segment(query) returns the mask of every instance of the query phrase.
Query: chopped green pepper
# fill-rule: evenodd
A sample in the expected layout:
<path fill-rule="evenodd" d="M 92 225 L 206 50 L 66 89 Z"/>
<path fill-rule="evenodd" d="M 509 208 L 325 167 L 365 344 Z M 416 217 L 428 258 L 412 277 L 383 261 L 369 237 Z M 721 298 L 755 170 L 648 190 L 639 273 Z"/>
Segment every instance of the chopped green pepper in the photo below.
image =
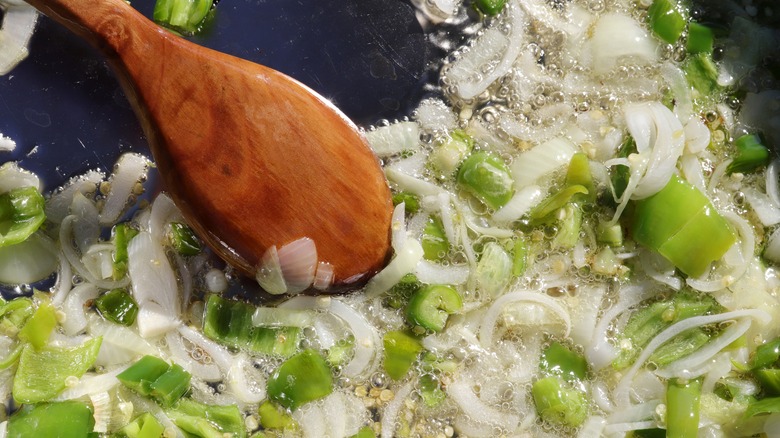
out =
<path fill-rule="evenodd" d="M 664 41 L 670 44 L 674 44 L 682 34 L 686 26 L 686 20 L 670 0 L 655 0 L 648 10 L 648 14 L 650 25 L 653 32 Z"/>
<path fill-rule="evenodd" d="M 38 351 L 47 344 L 49 338 L 57 323 L 56 313 L 56 309 L 47 301 L 40 304 L 35 312 L 27 321 L 24 326 L 20 331 L 18 335 L 21 341 L 28 342 Z"/>
<path fill-rule="evenodd" d="M 780 359 L 780 338 L 776 338 L 771 341 L 763 344 L 757 347 L 751 360 L 750 365 L 751 370 L 755 370 L 773 365 Z"/>
<path fill-rule="evenodd" d="M 92 410 L 87 404 L 75 401 L 67 401 L 54 403 L 45 403 L 34 405 L 24 405 L 9 418 L 7 428 L 7 438 L 53 437 L 64 438 L 81 438 L 88 437 L 93 431 L 95 423 Z"/>
<path fill-rule="evenodd" d="M 36 187 L 24 187 L 15 189 L 0 195 L 0 247 L 13 245 L 24 241 L 40 227 L 45 220 L 44 205 L 43 197 Z"/>
<path fill-rule="evenodd" d="M 524 238 L 518 237 L 514 240 L 513 249 L 513 260 L 512 275 L 516 277 L 522 276 L 525 272 L 528 266 L 528 245 Z"/>
<path fill-rule="evenodd" d="M 66 386 L 66 381 L 70 376 L 80 378 L 95 362 L 103 338 L 94 338 L 85 341 L 82 345 L 70 348 L 65 348 L 46 346 L 39 350 L 28 344 L 23 348 L 13 383 L 13 397 L 19 403 L 35 403 L 48 401 L 61 392 Z"/>
<path fill-rule="evenodd" d="M 406 314 L 407 318 L 411 323 L 435 332 L 440 332 L 446 324 L 449 315 L 460 310 L 463 304 L 460 295 L 453 287 L 445 285 L 426 285 L 416 292 L 412 297 L 407 307 Z"/>
<path fill-rule="evenodd" d="M 146 412 L 137 417 L 130 423 L 120 429 L 120 433 L 128 438 L 159 438 L 164 434 L 165 429 L 152 414 Z"/>
<path fill-rule="evenodd" d="M 545 348 L 542 354 L 540 365 L 541 369 L 549 375 L 554 375 L 559 376 L 568 381 L 584 380 L 587 376 L 587 361 L 583 356 L 571 350 L 559 342 L 553 342 Z"/>
<path fill-rule="evenodd" d="M 476 152 L 464 160 L 458 172 L 457 180 L 460 186 L 493 209 L 497 209 L 508 203 L 514 193 L 513 182 L 506 164 L 500 157 L 487 152 Z"/>
<path fill-rule="evenodd" d="M 154 7 L 153 16 L 154 21 L 170 28 L 190 34 L 196 33 L 211 9 L 213 5 L 213 0 L 157 0 Z"/>
<path fill-rule="evenodd" d="M 176 222 L 172 222 L 170 240 L 174 248 L 179 254 L 187 256 L 193 256 L 199 254 L 202 250 L 201 245 L 193 230 L 186 224 Z"/>
<path fill-rule="evenodd" d="M 384 357 L 384 367 L 389 377 L 395 380 L 400 380 L 406 375 L 413 364 L 417 359 L 423 348 L 421 342 L 415 337 L 403 331 L 390 331 L 385 334 L 383 340 L 385 354 Z"/>
<path fill-rule="evenodd" d="M 423 249 L 424 258 L 428 260 L 439 261 L 445 259 L 449 251 L 449 242 L 446 236 L 442 222 L 440 218 L 431 216 L 424 228 L 420 243 Z"/>
<path fill-rule="evenodd" d="M 138 311 L 138 306 L 132 296 L 123 289 L 114 289 L 103 294 L 96 299 L 95 304 L 101 315 L 106 319 L 115 323 L 126 326 L 131 326 L 135 321 Z"/>
<path fill-rule="evenodd" d="M 712 59 L 711 54 L 703 52 L 689 56 L 683 65 L 683 70 L 690 85 L 699 93 L 704 96 L 709 96 L 721 88 L 717 82 L 719 74 L 717 67 Z"/>
<path fill-rule="evenodd" d="M 122 223 L 114 226 L 112 230 L 112 240 L 114 245 L 113 262 L 113 279 L 118 280 L 126 276 L 128 267 L 128 253 L 127 249 L 129 241 L 138 234 L 138 230 L 131 228 L 127 223 Z"/>
<path fill-rule="evenodd" d="M 241 348 L 260 353 L 288 357 L 297 351 L 301 336 L 301 329 L 297 327 L 265 327 L 255 326 L 252 321 L 252 317 L 256 310 L 254 306 L 235 300 L 226 299 L 216 295 L 211 295 L 207 298 L 203 326 L 203 334 L 220 343 L 237 348 Z"/>
<path fill-rule="evenodd" d="M 688 53 L 710 53 L 713 51 L 714 35 L 713 31 L 710 27 L 694 22 L 690 22 L 688 25 L 688 34 L 686 46 Z"/>
<path fill-rule="evenodd" d="M 758 415 L 763 414 L 775 413 L 780 412 L 780 397 L 771 397 L 763 399 L 755 400 L 750 402 L 747 409 L 742 417 L 745 419 Z"/>
<path fill-rule="evenodd" d="M 697 436 L 699 426 L 701 387 L 701 379 L 688 380 L 676 379 L 669 379 L 667 386 L 666 398 L 667 408 L 667 416 L 666 420 L 667 428 L 666 436 L 670 438 L 685 438 Z"/>
<path fill-rule="evenodd" d="M 446 398 L 446 394 L 442 389 L 440 379 L 434 374 L 429 373 L 421 375 L 419 380 L 420 394 L 426 406 L 431 407 L 435 407 L 442 403 Z"/>
<path fill-rule="evenodd" d="M 592 175 L 590 168 L 590 163 L 586 154 L 579 152 L 573 155 L 570 161 L 566 176 L 566 186 L 582 186 L 587 190 L 587 194 L 579 194 L 574 196 L 573 200 L 578 201 L 580 197 L 584 200 L 592 202 L 596 200 L 596 190 Z"/>
<path fill-rule="evenodd" d="M 376 438 L 376 435 L 371 427 L 367 426 L 363 426 L 358 432 L 358 433 L 350 437 L 351 438 Z"/>
<path fill-rule="evenodd" d="M 532 387 L 532 394 L 537 411 L 542 419 L 548 423 L 573 427 L 577 427 L 585 422 L 588 415 L 588 403 L 584 393 L 574 388 L 567 387 L 560 377 L 552 376 L 535 381 Z"/>
<path fill-rule="evenodd" d="M 294 430 L 297 428 L 297 424 L 291 415 L 281 409 L 271 402 L 266 400 L 259 406 L 258 411 L 261 426 L 265 429 Z"/>
<path fill-rule="evenodd" d="M 674 175 L 663 189 L 652 196 L 636 202 L 632 221 L 630 228 L 635 241 L 661 254 L 687 275 L 697 277 L 703 274 L 713 261 L 719 260 L 736 241 L 736 237 L 729 224 L 715 209 L 705 195 L 693 186 Z"/>
<path fill-rule="evenodd" d="M 170 407 L 184 395 L 189 390 L 191 375 L 177 364 L 169 364 L 165 361 L 154 356 L 146 355 L 118 375 L 117 379 L 126 386 L 142 395 L 152 397 L 165 407 Z"/>
<path fill-rule="evenodd" d="M 738 173 L 749 173 L 754 171 L 760 167 L 768 164 L 770 157 L 768 148 L 762 143 L 761 138 L 757 135 L 754 134 L 750 135 L 744 135 L 740 137 L 734 142 L 737 149 L 737 153 L 732 162 L 727 166 L 727 174 Z"/>
<path fill-rule="evenodd" d="M 315 350 L 307 349 L 286 360 L 280 367 L 276 369 L 267 382 L 267 391 L 269 399 L 273 400 L 285 407 L 294 410 L 304 404 L 325 397 L 333 391 L 333 380 L 331 371 L 323 357 Z"/>
<path fill-rule="evenodd" d="M 478 10 L 484 14 L 490 16 L 494 16 L 501 12 L 505 6 L 507 0 L 475 0 L 475 5 Z"/>
<path fill-rule="evenodd" d="M 580 194 L 585 195 L 589 194 L 587 188 L 581 185 L 571 185 L 557 192 L 543 201 L 531 210 L 529 216 L 534 224 L 540 224 L 549 221 L 552 214 L 565 206 L 571 201 L 574 196 Z"/>
<path fill-rule="evenodd" d="M 171 409 L 165 412 L 176 425 L 189 433 L 204 437 L 213 430 L 217 431 L 219 437 L 230 436 L 236 438 L 242 438 L 246 436 L 246 430 L 242 414 L 237 405 L 206 405 L 195 401 L 189 398 L 183 398 Z"/>
<path fill-rule="evenodd" d="M 35 312 L 32 300 L 27 297 L 19 297 L 4 303 L 0 307 L 0 333 L 12 337 L 16 337 L 26 322 Z"/>
<path fill-rule="evenodd" d="M 780 395 L 780 369 L 774 368 L 761 368 L 753 371 L 753 374 L 760 384 L 766 395 L 776 396 Z"/>
<path fill-rule="evenodd" d="M 404 206 L 405 212 L 412 214 L 417 212 L 420 207 L 419 202 L 419 197 L 413 194 L 405 192 L 397 192 L 392 194 L 392 200 L 394 205 L 398 205 L 403 202 Z"/>
<path fill-rule="evenodd" d="M 430 154 L 430 162 L 433 169 L 441 178 L 448 178 L 457 170 L 460 163 L 472 151 L 474 144 L 474 140 L 462 130 L 455 130 L 450 135 L 447 141 L 437 146 Z"/>
<path fill-rule="evenodd" d="M 681 333 L 668 341 L 662 345 L 650 356 L 649 361 L 660 367 L 671 363 L 696 351 L 710 341 L 710 335 L 700 328 L 692 328 Z"/>
<path fill-rule="evenodd" d="M 420 289 L 421 285 L 415 274 L 410 273 L 403 276 L 400 281 L 387 292 L 388 300 L 388 305 L 393 308 L 398 309 L 405 306 L 408 301 L 415 292 Z"/>

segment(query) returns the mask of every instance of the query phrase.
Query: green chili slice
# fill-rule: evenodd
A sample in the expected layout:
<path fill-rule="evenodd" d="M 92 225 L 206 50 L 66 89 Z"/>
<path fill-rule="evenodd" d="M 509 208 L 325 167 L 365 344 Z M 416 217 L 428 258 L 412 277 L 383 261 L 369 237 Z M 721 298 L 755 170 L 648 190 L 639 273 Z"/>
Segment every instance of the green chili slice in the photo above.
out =
<path fill-rule="evenodd" d="M 493 154 L 485 152 L 475 152 L 464 160 L 458 172 L 457 180 L 460 186 L 493 209 L 497 209 L 508 203 L 514 193 L 513 182 L 506 164 L 501 158 Z"/>
<path fill-rule="evenodd" d="M 54 403 L 45 403 L 34 405 L 24 405 L 8 419 L 7 438 L 51 437 L 66 438 L 81 438 L 88 437 L 93 431 L 95 423 L 92 410 L 87 404 L 75 401 L 67 401 Z"/>
<path fill-rule="evenodd" d="M 415 337 L 403 331 L 390 331 L 385 334 L 383 339 L 384 351 L 384 367 L 387 374 L 394 380 L 399 380 L 405 377 L 411 367 L 417 359 L 423 348 L 421 342 Z"/>
<path fill-rule="evenodd" d="M 175 222 L 171 223 L 171 229 L 170 240 L 174 248 L 179 254 L 187 256 L 193 256 L 198 254 L 202 251 L 202 247 L 193 230 L 186 224 Z"/>
<path fill-rule="evenodd" d="M 736 155 L 731 163 L 727 166 L 727 173 L 750 173 L 763 166 L 767 165 L 770 157 L 769 150 L 762 142 L 761 138 L 758 135 L 752 134 L 740 136 L 735 142 L 737 150 Z"/>
<path fill-rule="evenodd" d="M 115 323 L 126 326 L 131 326 L 134 322 L 137 316 L 138 310 L 138 306 L 132 296 L 123 289 L 114 289 L 103 294 L 96 299 L 95 304 L 101 315 L 106 319 Z"/>
<path fill-rule="evenodd" d="M 449 242 L 446 236 L 442 222 L 440 218 L 433 216 L 428 221 L 424 228 L 420 243 L 423 249 L 424 258 L 428 260 L 439 261 L 445 259 L 449 251 Z"/>
<path fill-rule="evenodd" d="M 688 35 L 686 44 L 686 48 L 689 53 L 713 53 L 714 35 L 713 31 L 710 27 L 694 22 L 690 22 L 688 25 Z"/>
<path fill-rule="evenodd" d="M 325 397 L 333 391 L 333 380 L 331 371 L 323 357 L 315 350 L 307 349 L 286 360 L 280 367 L 276 369 L 267 382 L 267 392 L 270 399 L 285 407 L 294 410 L 304 404 Z"/>
<path fill-rule="evenodd" d="M 165 429 L 152 414 L 146 412 L 137 417 L 130 423 L 120 429 L 121 434 L 122 434 L 128 438 L 158 438 L 162 436 Z"/>
<path fill-rule="evenodd" d="M 655 0 L 648 10 L 648 15 L 651 28 L 656 35 L 664 41 L 670 44 L 674 44 L 682 34 L 686 26 L 686 20 L 670 0 Z"/>
<path fill-rule="evenodd" d="M 414 324 L 435 332 L 440 332 L 444 327 L 450 314 L 457 312 L 463 307 L 462 299 L 458 293 L 453 287 L 445 285 L 426 285 L 416 292 L 412 297 L 407 307 L 406 315 L 409 321 Z"/>
<path fill-rule="evenodd" d="M 588 416 L 588 403 L 584 393 L 577 389 L 566 386 L 561 377 L 551 376 L 536 381 L 532 387 L 532 394 L 537 411 L 542 419 L 550 424 L 576 427 L 584 423 Z"/>
<path fill-rule="evenodd" d="M 13 245 L 24 241 L 40 227 L 45 220 L 44 205 L 43 197 L 36 187 L 24 187 L 15 189 L 0 195 L 0 247 Z"/>
<path fill-rule="evenodd" d="M 486 15 L 490 16 L 494 16 L 501 12 L 505 6 L 507 0 L 476 0 L 474 4 L 479 11 Z"/>
<path fill-rule="evenodd" d="M 548 374 L 559 376 L 568 381 L 586 380 L 588 368 L 586 359 L 581 355 L 573 351 L 559 342 L 553 342 L 543 350 L 540 364 L 540 368 Z"/>
<path fill-rule="evenodd" d="M 27 321 L 24 326 L 20 331 L 18 335 L 21 341 L 28 342 L 38 351 L 46 345 L 51 334 L 57 324 L 56 311 L 54 307 L 48 302 L 44 302 L 39 305 L 35 312 Z"/>
<path fill-rule="evenodd" d="M 696 436 L 698 432 L 700 411 L 701 379 L 688 380 L 676 379 L 669 379 L 667 386 L 666 398 L 667 408 L 667 416 L 666 420 L 667 428 L 667 432 L 666 436 L 670 438 L 684 438 Z"/>

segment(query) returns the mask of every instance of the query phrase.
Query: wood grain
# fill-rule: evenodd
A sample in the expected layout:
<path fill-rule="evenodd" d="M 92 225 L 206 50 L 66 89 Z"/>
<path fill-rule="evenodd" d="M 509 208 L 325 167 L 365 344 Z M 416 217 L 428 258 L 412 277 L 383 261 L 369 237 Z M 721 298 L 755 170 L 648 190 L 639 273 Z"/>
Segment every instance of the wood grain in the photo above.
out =
<path fill-rule="evenodd" d="M 97 46 L 107 55 L 144 129 L 167 190 L 201 237 L 222 257 L 245 274 L 252 275 L 267 247 L 283 245 L 304 236 L 314 239 L 320 260 L 334 265 L 334 290 L 362 283 L 385 264 L 389 253 L 390 219 L 392 207 L 389 190 L 378 162 L 356 127 L 335 107 L 299 82 L 272 69 L 196 45 L 159 28 L 121 0 L 32 0 L 28 2 Z"/>

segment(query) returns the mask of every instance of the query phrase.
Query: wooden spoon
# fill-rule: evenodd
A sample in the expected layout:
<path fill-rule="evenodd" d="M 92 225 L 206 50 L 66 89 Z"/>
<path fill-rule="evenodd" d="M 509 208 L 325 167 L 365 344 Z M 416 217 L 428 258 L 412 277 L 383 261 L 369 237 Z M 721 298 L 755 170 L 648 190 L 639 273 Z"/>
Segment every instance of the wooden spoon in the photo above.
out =
<path fill-rule="evenodd" d="M 95 45 L 107 56 L 142 125 L 163 180 L 163 184 L 196 232 L 224 259 L 246 275 L 254 276 L 265 251 L 307 236 L 315 242 L 319 261 L 332 264 L 334 273 L 333 290 L 362 284 L 385 264 L 389 253 L 392 200 L 380 166 L 357 127 L 329 102 L 294 79 L 269 68 L 193 44 L 155 25 L 122 0 L 27 0 L 31 5 Z"/>

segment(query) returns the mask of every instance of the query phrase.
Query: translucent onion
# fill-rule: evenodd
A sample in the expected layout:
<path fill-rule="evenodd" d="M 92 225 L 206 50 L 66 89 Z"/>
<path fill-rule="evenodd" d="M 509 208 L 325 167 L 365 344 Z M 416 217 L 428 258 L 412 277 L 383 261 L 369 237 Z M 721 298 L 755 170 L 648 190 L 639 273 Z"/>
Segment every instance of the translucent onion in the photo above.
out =
<path fill-rule="evenodd" d="M 97 287 L 89 283 L 85 283 L 77 286 L 72 289 L 65 300 L 62 309 L 65 313 L 65 317 L 61 322 L 64 331 L 68 336 L 73 336 L 82 332 L 88 325 L 85 310 L 88 301 L 90 302 L 98 297 L 99 293 Z"/>
<path fill-rule="evenodd" d="M 417 123 L 409 121 L 397 123 L 385 126 L 381 126 L 373 130 L 366 132 L 366 138 L 371 148 L 378 157 L 388 157 L 399 154 L 405 151 L 413 151 L 420 148 L 420 131 Z"/>
<path fill-rule="evenodd" d="M 752 318 L 764 326 L 771 321 L 770 315 L 762 310 L 752 309 L 743 309 L 717 314 L 687 318 L 672 325 L 664 330 L 651 340 L 648 344 L 642 351 L 629 370 L 626 371 L 614 390 L 614 399 L 617 406 L 627 406 L 630 404 L 629 393 L 633 379 L 637 372 L 655 351 L 659 347 L 669 340 L 686 330 L 711 324 L 742 318 Z"/>
<path fill-rule="evenodd" d="M 424 252 L 420 243 L 416 239 L 408 238 L 403 248 L 397 252 L 388 265 L 375 275 L 367 284 L 364 290 L 363 297 L 366 300 L 374 298 L 384 293 L 400 281 L 403 276 L 413 271 L 422 259 Z"/>
<path fill-rule="evenodd" d="M 55 190 L 50 197 L 46 200 L 45 209 L 47 220 L 57 224 L 61 223 L 68 214 L 75 194 L 78 193 L 85 195 L 93 193 L 97 190 L 98 185 L 104 179 L 104 174 L 98 171 L 92 170 L 73 178 L 72 178 L 59 189 Z"/>
<path fill-rule="evenodd" d="M 422 101 L 414 112 L 414 117 L 424 131 L 431 132 L 449 132 L 457 127 L 457 119 L 452 109 L 447 106 L 441 99 L 429 98 Z"/>
<path fill-rule="evenodd" d="M 511 165 L 511 171 L 515 186 L 518 190 L 534 184 L 542 177 L 568 164 L 575 152 L 575 148 L 567 139 L 557 138 L 534 147 L 515 158 Z"/>
<path fill-rule="evenodd" d="M 95 314 L 90 314 L 88 317 L 87 333 L 93 337 L 102 337 L 102 341 L 96 362 L 96 364 L 104 366 L 110 366 L 125 363 L 140 356 L 147 355 L 159 355 L 158 349 L 143 338 L 134 330 L 128 327 L 106 321 L 101 317 Z"/>
<path fill-rule="evenodd" d="M 277 249 L 276 246 L 271 246 L 265 252 L 256 271 L 255 279 L 262 288 L 267 292 L 274 295 L 278 295 L 286 293 L 288 288 L 283 275 Z"/>
<path fill-rule="evenodd" d="M 767 240 L 767 244 L 764 251 L 763 256 L 769 260 L 775 262 L 780 262 L 780 228 L 776 228 L 772 233 Z"/>
<path fill-rule="evenodd" d="M 660 66 L 660 72 L 664 79 L 670 87 L 671 92 L 674 97 L 675 112 L 682 123 L 686 125 L 686 134 L 688 134 L 690 122 L 694 122 L 689 133 L 702 133 L 701 137 L 697 135 L 696 137 L 700 138 L 704 137 L 704 133 L 699 129 L 703 126 L 706 131 L 706 138 L 709 139 L 709 131 L 699 118 L 692 118 L 693 112 L 693 102 L 690 85 L 684 72 L 674 64 L 670 62 L 666 62 Z M 688 141 L 686 146 L 689 153 L 697 153 L 704 149 L 708 144 L 702 146 L 701 142 L 692 142 Z"/>
<path fill-rule="evenodd" d="M 316 311 L 305 309 L 297 309 L 273 307 L 258 307 L 252 315 L 252 324 L 256 326 L 266 326 L 270 327 L 277 326 L 297 327 L 301 328 L 311 326 L 316 315 Z"/>
<path fill-rule="evenodd" d="M 161 242 L 165 236 L 167 225 L 173 221 L 183 222 L 183 218 L 180 211 L 173 202 L 171 198 L 164 193 L 159 193 L 153 202 L 151 207 L 148 219 L 148 223 L 146 227 L 157 242 Z"/>
<path fill-rule="evenodd" d="M 385 406 L 383 415 L 381 421 L 381 438 L 394 438 L 396 429 L 399 424 L 399 417 L 402 409 L 405 405 L 405 401 L 410 395 L 413 389 L 412 382 L 408 382 L 398 389 L 395 394 L 395 397 Z"/>
<path fill-rule="evenodd" d="M 260 370 L 255 367 L 251 359 L 246 354 L 241 353 L 234 359 L 230 368 L 227 373 L 227 383 L 230 391 L 242 404 L 256 404 L 266 398 L 266 381 L 264 376 Z"/>
<path fill-rule="evenodd" d="M 493 336 L 499 316 L 504 312 L 506 306 L 514 303 L 527 302 L 541 304 L 546 308 L 552 310 L 554 314 L 558 316 L 565 326 L 565 332 L 564 336 L 569 337 L 571 326 L 571 322 L 569 314 L 556 300 L 548 296 L 538 292 L 522 291 L 518 291 L 505 294 L 495 301 L 486 311 L 479 327 L 479 336 L 480 344 L 485 348 L 490 348 L 493 344 Z"/>
<path fill-rule="evenodd" d="M 516 0 L 509 0 L 506 5 L 499 20 L 495 20 L 492 25 L 479 35 L 468 50 L 461 54 L 460 58 L 446 69 L 445 74 L 458 96 L 465 100 L 472 99 L 486 90 L 494 81 L 507 73 L 511 68 L 524 46 L 526 15 Z"/>
<path fill-rule="evenodd" d="M 132 289 L 133 295 L 142 311 L 147 303 L 157 303 L 164 314 L 173 319 L 178 318 L 181 312 L 181 306 L 176 275 L 160 241 L 155 239 L 151 233 L 142 231 L 128 243 L 128 273 L 132 283 Z M 144 329 L 139 323 L 139 329 Z"/>
<path fill-rule="evenodd" d="M 765 194 L 752 187 L 744 187 L 742 190 L 746 200 L 756 214 L 759 220 L 764 227 L 769 227 L 780 223 L 780 204 L 775 204 L 767 193 Z"/>
<path fill-rule="evenodd" d="M 583 51 L 583 57 L 582 61 L 585 65 L 590 66 L 597 75 L 603 75 L 609 73 L 617 67 L 624 64 L 645 65 L 655 62 L 658 57 L 657 43 L 649 34 L 645 27 L 631 17 L 617 13 L 606 13 L 595 22 L 588 45 Z"/>
<path fill-rule="evenodd" d="M 107 433 L 112 415 L 112 399 L 106 391 L 91 394 L 89 397 L 93 410 L 93 417 L 95 421 L 93 428 L 93 432 L 103 433 Z"/>
<path fill-rule="evenodd" d="M 90 247 L 97 242 L 100 236 L 100 226 L 98 222 L 99 213 L 93 200 L 88 199 L 82 194 L 77 192 L 74 196 L 70 209 L 72 215 L 77 216 L 73 226 L 73 234 L 77 247 L 82 254 L 86 252 Z"/>
<path fill-rule="evenodd" d="M 30 187 L 34 187 L 40 190 L 43 188 L 40 180 L 37 175 L 18 166 L 17 163 L 8 161 L 0 166 L 0 193 L 5 193 L 17 188 Z"/>
<path fill-rule="evenodd" d="M 443 192 L 444 190 L 438 186 L 422 179 L 412 176 L 397 169 L 391 165 L 384 168 L 385 176 L 391 181 L 396 184 L 399 190 L 406 191 L 419 196 L 437 195 Z"/>
<path fill-rule="evenodd" d="M 343 320 L 349 327 L 355 339 L 354 350 L 354 354 L 352 358 L 342 369 L 342 375 L 351 378 L 365 376 L 371 373 L 378 367 L 382 342 L 378 332 L 354 307 L 348 306 L 339 300 L 333 298 L 330 303 L 329 311 Z"/>
<path fill-rule="evenodd" d="M 103 289 L 112 289 L 126 287 L 131 278 L 126 277 L 118 281 L 113 281 L 98 279 L 89 271 L 83 263 L 77 249 L 74 247 L 73 238 L 73 225 L 76 219 L 75 215 L 69 215 L 62 220 L 59 232 L 59 242 L 61 247 L 62 253 L 73 268 L 83 279 Z"/>
<path fill-rule="evenodd" d="M 405 218 L 405 203 L 403 202 L 395 206 L 391 219 L 391 245 L 394 251 L 397 252 L 401 250 L 406 243 L 407 233 Z"/>
<path fill-rule="evenodd" d="M 146 157 L 136 153 L 125 153 L 119 157 L 114 167 L 114 170 L 108 181 L 110 185 L 110 189 L 100 214 L 100 223 L 105 226 L 113 224 L 117 222 L 132 198 L 134 193 L 136 184 L 142 182 L 146 177 L 150 162 Z"/>
<path fill-rule="evenodd" d="M 581 428 L 576 438 L 602 438 L 602 432 L 606 425 L 606 421 L 603 417 L 596 415 L 592 415 L 587 419 L 585 423 Z"/>
<path fill-rule="evenodd" d="M 23 242 L 13 245 L 0 247 L 0 283 L 9 284 L 30 284 L 45 279 L 53 274 L 60 263 L 56 246 L 46 235 L 39 231 L 33 234 Z"/>
<path fill-rule="evenodd" d="M 414 272 L 420 282 L 428 284 L 441 284 L 458 285 L 466 283 L 470 274 L 470 267 L 467 265 L 444 264 L 432 262 L 422 259 L 416 265 Z"/>
<path fill-rule="evenodd" d="M 483 402 L 474 392 L 471 384 L 462 380 L 457 380 L 446 387 L 446 392 L 457 405 L 465 416 L 478 423 L 485 423 L 503 430 L 504 431 L 514 431 L 520 421 L 520 417 L 515 414 L 502 412 Z"/>
<path fill-rule="evenodd" d="M 714 292 L 727 287 L 743 276 L 747 269 L 755 247 L 755 237 L 754 232 L 750 224 L 744 219 L 735 213 L 730 211 L 720 212 L 725 219 L 729 220 L 737 230 L 739 237 L 738 241 L 727 251 L 720 263 L 727 265 L 721 275 L 712 275 L 706 272 L 701 278 L 687 278 L 686 283 L 694 289 L 705 292 Z"/>
<path fill-rule="evenodd" d="M 93 373 L 87 373 L 82 376 L 76 385 L 67 388 L 54 399 L 56 401 L 73 400 L 109 391 L 116 387 L 121 382 L 115 377 L 129 366 L 121 366 L 101 374 Z"/>
<path fill-rule="evenodd" d="M 2 21 L 2 27 L 0 30 L 0 75 L 6 75 L 20 62 L 28 56 L 28 45 L 35 28 L 38 16 L 38 11 L 27 5 L 14 5 L 5 9 Z"/>
<path fill-rule="evenodd" d="M 510 201 L 495 212 L 492 217 L 493 221 L 500 224 L 508 224 L 520 219 L 524 216 L 543 199 L 544 194 L 540 187 L 536 185 L 528 185 L 516 191 Z"/>
<path fill-rule="evenodd" d="M 774 205 L 780 206 L 780 173 L 778 168 L 780 168 L 780 160 L 774 158 L 767 168 L 766 173 L 766 192 L 770 199 Z"/>
<path fill-rule="evenodd" d="M 169 331 L 165 336 L 168 348 L 174 361 L 195 377 L 207 382 L 216 382 L 223 379 L 223 373 L 217 365 L 211 362 L 210 356 L 201 357 L 199 361 L 192 357 L 192 353 L 186 348 L 181 335 L 177 332 Z M 193 352 L 199 350 L 195 346 Z M 202 351 L 198 354 L 203 355 Z"/>

